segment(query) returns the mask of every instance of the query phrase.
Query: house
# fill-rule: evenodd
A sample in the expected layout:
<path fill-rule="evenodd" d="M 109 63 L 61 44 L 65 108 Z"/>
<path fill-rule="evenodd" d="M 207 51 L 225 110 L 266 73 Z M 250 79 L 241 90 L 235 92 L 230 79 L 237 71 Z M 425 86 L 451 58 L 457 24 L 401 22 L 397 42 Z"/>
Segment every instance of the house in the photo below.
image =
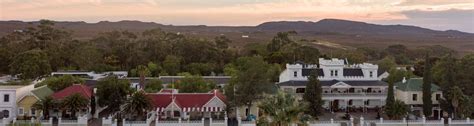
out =
<path fill-rule="evenodd" d="M 305 91 L 306 84 L 308 83 L 308 77 L 311 71 L 314 71 L 318 73 L 318 78 L 322 87 L 322 98 L 325 102 L 323 106 L 326 109 L 330 111 L 344 111 L 350 108 L 359 108 L 363 111 L 384 107 L 387 94 L 388 84 L 381 80 L 386 77 L 388 73 L 378 70 L 378 65 L 368 63 L 356 64 L 349 64 L 347 60 L 339 59 L 327 59 L 319 58 L 319 65 L 313 64 L 295 63 L 297 64 L 287 64 L 285 70 L 280 74 L 279 81 L 277 84 L 280 88 L 282 90 L 289 93 L 296 94 L 301 99 Z"/>
<path fill-rule="evenodd" d="M 28 85 L 0 85 L 0 118 L 12 119 L 17 117 L 17 101 L 21 98 L 28 94 L 30 91 L 34 89 L 34 84 L 30 84 Z"/>
<path fill-rule="evenodd" d="M 83 96 L 89 100 L 90 102 L 92 95 L 93 97 L 93 90 L 89 87 L 85 85 L 81 84 L 75 84 L 73 85 L 68 87 L 51 95 L 52 98 L 57 101 L 61 101 L 65 98 L 71 95 L 75 94 L 79 94 Z M 71 112 L 67 111 L 65 113 L 61 112 L 59 112 L 59 109 L 55 109 L 53 113 L 56 113 L 51 115 L 58 115 L 58 117 L 70 117 Z M 88 108 L 76 113 L 77 114 L 76 117 L 79 116 L 85 115 L 90 113 L 90 107 Z M 65 114 L 67 115 L 62 115 Z"/>
<path fill-rule="evenodd" d="M 34 89 L 31 91 L 26 95 L 19 99 L 17 104 L 18 106 L 18 119 L 30 119 L 28 118 L 33 117 L 37 118 L 42 116 L 41 115 L 42 111 L 38 110 L 36 110 L 33 108 L 32 107 L 35 103 L 45 99 L 47 97 L 53 94 L 54 93 L 51 89 L 46 86 L 48 85 L 45 85 Z"/>
<path fill-rule="evenodd" d="M 398 82 L 394 84 L 395 88 L 395 98 L 402 101 L 406 104 L 409 105 L 410 110 L 413 114 L 418 115 L 418 116 L 423 115 L 423 106 L 422 108 L 423 102 L 422 98 L 423 96 L 422 88 L 423 82 L 423 78 L 411 78 L 407 80 L 405 78 L 400 82 Z M 439 100 L 443 97 L 442 92 L 439 87 L 435 84 L 431 84 L 432 99 L 433 105 L 432 112 L 433 110 L 433 115 L 427 116 L 428 117 L 434 117 L 439 119 L 442 115 L 442 111 L 439 104 Z"/>
<path fill-rule="evenodd" d="M 178 118 L 194 120 L 192 119 L 211 118 L 219 118 L 223 119 L 226 114 L 225 112 L 226 106 L 226 101 L 225 97 L 222 93 L 217 90 L 213 90 L 209 92 L 205 93 L 180 93 L 175 89 L 164 89 L 157 93 L 151 93 L 147 94 L 152 100 L 155 112 L 154 112 L 159 119 L 176 119 Z"/>

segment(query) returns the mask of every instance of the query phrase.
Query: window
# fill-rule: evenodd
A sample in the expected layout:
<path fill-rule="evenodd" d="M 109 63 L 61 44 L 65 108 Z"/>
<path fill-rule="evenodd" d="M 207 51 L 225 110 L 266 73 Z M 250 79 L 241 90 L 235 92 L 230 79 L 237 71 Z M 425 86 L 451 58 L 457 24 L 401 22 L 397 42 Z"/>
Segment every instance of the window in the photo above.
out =
<path fill-rule="evenodd" d="M 369 75 L 372 79 L 373 75 L 373 72 L 371 71 L 370 70 Z"/>
<path fill-rule="evenodd" d="M 31 108 L 30 112 L 31 110 L 31 115 L 34 116 L 36 115 L 36 110 L 34 108 Z"/>
<path fill-rule="evenodd" d="M 23 115 L 24 111 L 23 112 L 23 108 L 18 108 L 18 113 L 19 115 Z"/>
<path fill-rule="evenodd" d="M 441 94 L 436 94 L 436 100 L 439 101 L 441 97 Z"/>
<path fill-rule="evenodd" d="M 284 91 L 287 93 L 293 93 L 293 89 L 291 88 L 284 88 Z"/>
<path fill-rule="evenodd" d="M 297 73 L 298 72 L 294 71 L 294 77 L 297 77 Z"/>
<path fill-rule="evenodd" d="M 331 74 L 329 75 L 334 76 L 334 72 L 335 71 L 331 70 Z"/>
<path fill-rule="evenodd" d="M 8 110 L 4 110 L 2 111 L 3 115 L 4 118 L 8 118 L 9 116 L 9 111 Z"/>
<path fill-rule="evenodd" d="M 178 111 L 174 111 L 174 117 L 180 117 L 180 112 Z"/>
<path fill-rule="evenodd" d="M 4 102 L 9 102 L 9 94 L 5 94 L 4 97 Z"/>
<path fill-rule="evenodd" d="M 417 94 L 412 94 L 412 99 L 413 101 L 417 101 Z"/>
<path fill-rule="evenodd" d="M 335 76 L 338 76 L 338 72 L 339 71 L 335 70 Z"/>
<path fill-rule="evenodd" d="M 305 92 L 305 88 L 297 88 L 296 91 L 296 93 L 304 93 Z"/>

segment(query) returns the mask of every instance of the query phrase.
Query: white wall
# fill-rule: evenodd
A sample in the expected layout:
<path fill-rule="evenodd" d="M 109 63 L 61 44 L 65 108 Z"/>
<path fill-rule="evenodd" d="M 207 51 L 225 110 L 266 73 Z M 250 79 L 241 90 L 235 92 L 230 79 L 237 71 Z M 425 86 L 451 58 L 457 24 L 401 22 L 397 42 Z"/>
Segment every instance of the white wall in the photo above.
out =
<path fill-rule="evenodd" d="M 422 99 L 423 95 L 422 91 L 402 91 L 397 89 L 395 92 L 395 95 L 396 99 L 401 100 L 406 104 L 423 104 L 423 100 Z M 439 102 L 440 101 L 436 100 L 436 94 L 441 94 L 441 99 L 443 96 L 441 91 L 437 91 L 437 92 L 432 93 L 432 98 L 433 104 L 439 104 Z M 417 94 L 417 101 L 413 101 L 413 94 Z"/>

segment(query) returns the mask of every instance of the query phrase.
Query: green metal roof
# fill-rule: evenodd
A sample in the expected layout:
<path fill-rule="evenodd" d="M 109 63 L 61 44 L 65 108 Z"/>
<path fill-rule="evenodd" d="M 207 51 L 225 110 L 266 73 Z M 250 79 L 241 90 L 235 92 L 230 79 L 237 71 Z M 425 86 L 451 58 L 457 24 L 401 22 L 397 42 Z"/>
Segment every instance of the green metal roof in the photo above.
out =
<path fill-rule="evenodd" d="M 48 96 L 52 95 L 55 92 L 46 86 L 48 85 L 44 85 L 44 86 L 39 87 L 31 91 L 33 95 L 34 95 L 40 99 L 41 100 L 45 99 Z"/>
<path fill-rule="evenodd" d="M 423 79 L 424 78 L 411 78 L 407 80 L 406 81 L 405 83 L 399 82 L 398 82 L 394 84 L 397 88 L 398 89 L 404 91 L 422 91 Z M 440 87 L 432 83 L 431 86 L 431 90 L 432 92 L 439 91 Z"/>

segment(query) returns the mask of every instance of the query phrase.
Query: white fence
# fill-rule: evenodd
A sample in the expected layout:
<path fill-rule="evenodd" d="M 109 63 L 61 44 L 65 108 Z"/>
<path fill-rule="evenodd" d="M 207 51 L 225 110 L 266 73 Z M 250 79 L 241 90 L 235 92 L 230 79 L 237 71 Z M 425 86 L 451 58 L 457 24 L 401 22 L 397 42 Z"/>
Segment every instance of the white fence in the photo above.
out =
<path fill-rule="evenodd" d="M 420 120 L 385 120 L 382 118 L 378 120 L 364 120 L 364 118 L 360 118 L 359 125 L 362 126 L 406 126 L 407 124 L 411 126 L 441 126 L 445 125 L 445 119 L 437 120 L 426 120 L 424 117 Z M 167 120 L 148 119 L 145 121 L 129 121 L 123 120 L 121 125 L 132 126 L 148 126 L 154 122 L 156 126 L 204 126 L 206 123 L 204 119 L 191 121 L 185 120 L 175 120 L 171 121 Z M 37 120 L 33 119 L 29 120 L 4 119 L 0 119 L 0 126 L 19 125 L 23 125 L 40 124 L 43 126 L 52 126 L 53 124 L 52 117 L 48 120 Z M 340 126 L 344 124 L 348 126 L 354 126 L 354 119 L 347 121 L 336 121 L 331 119 L 330 121 L 314 121 L 308 122 L 308 126 Z M 64 120 L 60 118 L 58 120 L 58 126 L 88 126 L 87 121 L 88 122 L 86 117 L 81 117 L 76 120 Z M 461 126 L 474 125 L 474 121 L 472 121 L 468 118 L 464 120 L 453 120 L 449 118 L 447 122 L 450 126 Z M 227 126 L 228 120 L 226 117 L 224 120 L 215 120 L 211 118 L 209 121 L 209 126 Z M 113 120 L 109 118 L 102 118 L 102 126 L 117 126 L 117 120 Z M 255 121 L 244 121 L 238 120 L 239 126 L 256 126 Z"/>

